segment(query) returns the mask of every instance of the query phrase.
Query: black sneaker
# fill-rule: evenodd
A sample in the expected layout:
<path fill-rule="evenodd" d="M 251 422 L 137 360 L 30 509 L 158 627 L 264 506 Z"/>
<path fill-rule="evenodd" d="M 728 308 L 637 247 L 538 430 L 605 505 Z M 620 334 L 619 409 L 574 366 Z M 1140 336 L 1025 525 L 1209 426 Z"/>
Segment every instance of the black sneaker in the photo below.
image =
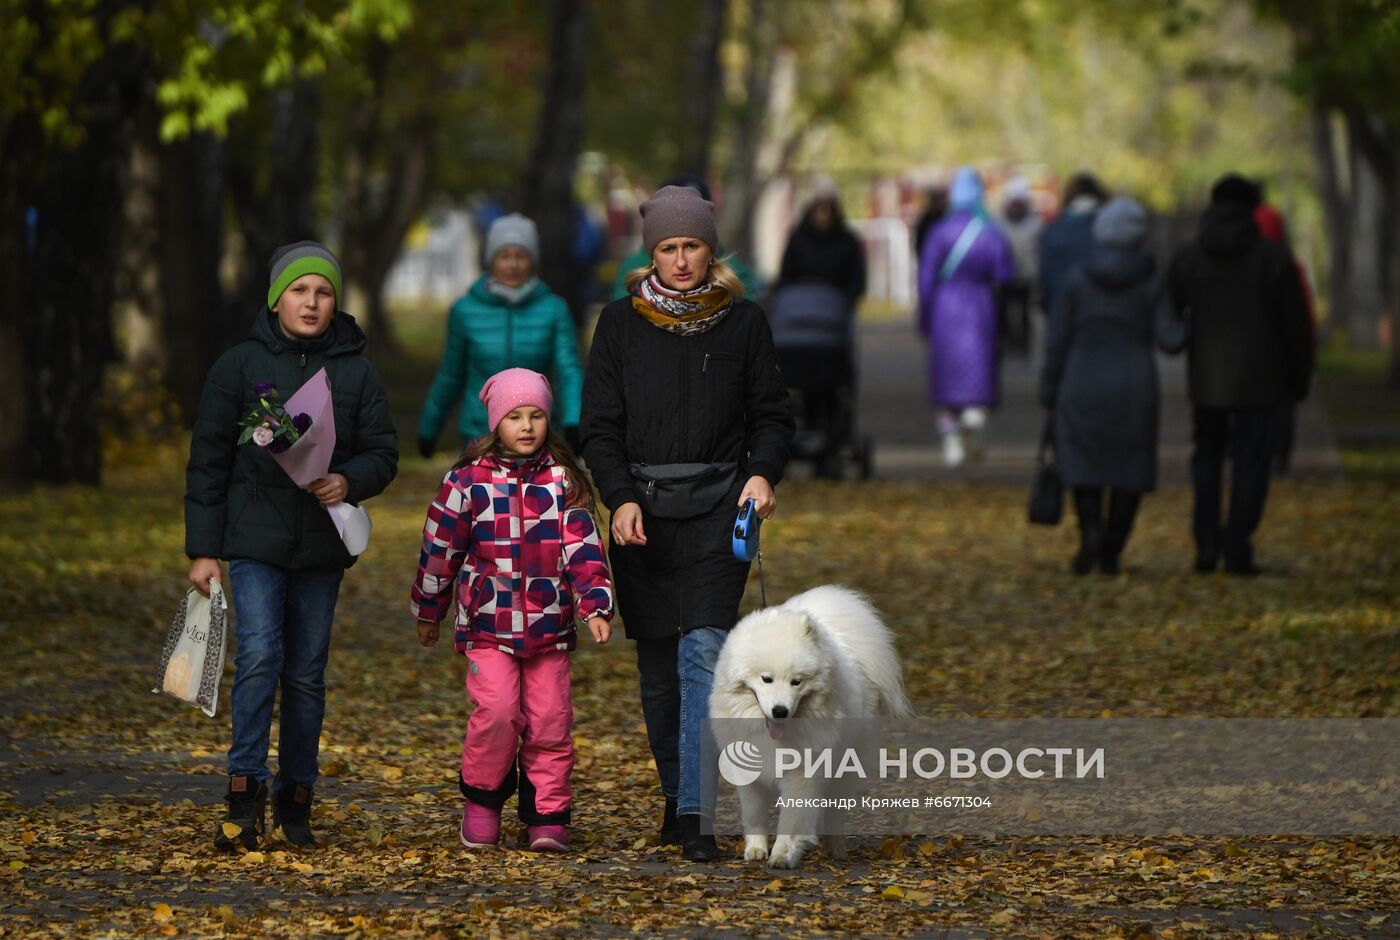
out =
<path fill-rule="evenodd" d="M 240 847 L 248 851 L 256 851 L 265 831 L 265 811 L 267 799 L 267 789 L 265 784 L 248 776 L 231 776 L 229 780 L 229 788 L 225 797 L 228 807 L 225 817 L 219 824 L 214 843 L 216 849 L 223 851 L 237 851 Z"/>
<path fill-rule="evenodd" d="M 274 795 L 273 806 L 273 830 L 280 828 L 284 839 L 294 846 L 309 847 L 317 845 L 310 825 L 312 790 L 306 786 L 296 785 L 277 789 Z"/>
<path fill-rule="evenodd" d="M 659 836 L 659 844 L 663 846 L 678 846 L 683 844 L 683 834 L 677 816 L 677 800 L 667 797 L 665 801 L 665 806 Z"/>
<path fill-rule="evenodd" d="M 721 854 L 713 835 L 701 832 L 702 817 L 698 814 L 679 815 L 679 823 L 682 833 L 682 857 L 689 861 L 708 863 L 715 861 L 720 858 Z"/>

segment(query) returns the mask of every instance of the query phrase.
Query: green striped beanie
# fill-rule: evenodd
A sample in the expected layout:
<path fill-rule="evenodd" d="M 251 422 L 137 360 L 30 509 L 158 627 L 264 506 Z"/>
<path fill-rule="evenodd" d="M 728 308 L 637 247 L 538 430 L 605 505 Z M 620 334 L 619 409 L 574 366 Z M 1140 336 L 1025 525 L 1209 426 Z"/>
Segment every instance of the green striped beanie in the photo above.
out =
<path fill-rule="evenodd" d="M 270 285 L 267 300 L 268 308 L 274 307 L 282 294 L 291 283 L 305 274 L 312 273 L 324 276 L 332 284 L 338 307 L 342 298 L 341 267 L 334 254 L 322 244 L 314 241 L 301 241 L 277 248 L 270 262 Z"/>

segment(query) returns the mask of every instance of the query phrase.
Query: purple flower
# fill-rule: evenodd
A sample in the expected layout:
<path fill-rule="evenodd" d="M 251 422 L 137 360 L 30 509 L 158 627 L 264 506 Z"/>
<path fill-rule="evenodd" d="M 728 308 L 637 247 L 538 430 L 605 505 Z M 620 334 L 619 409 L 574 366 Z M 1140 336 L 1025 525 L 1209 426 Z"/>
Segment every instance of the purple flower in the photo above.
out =
<path fill-rule="evenodd" d="M 266 448 L 273 442 L 273 431 L 266 427 L 258 427 L 253 432 L 252 439 L 258 446 Z"/>
<path fill-rule="evenodd" d="M 275 390 L 275 385 L 271 383 L 262 382 L 264 383 L 258 383 L 255 387 L 255 394 L 260 398 L 267 396 L 269 392 Z"/>
<path fill-rule="evenodd" d="M 268 452 L 274 454 L 279 454 L 286 451 L 291 447 L 291 443 L 284 437 L 279 437 L 272 442 L 267 448 Z"/>
<path fill-rule="evenodd" d="M 310 416 L 306 413 L 299 413 L 290 420 L 293 427 L 299 434 L 303 434 L 308 430 L 312 423 Z"/>

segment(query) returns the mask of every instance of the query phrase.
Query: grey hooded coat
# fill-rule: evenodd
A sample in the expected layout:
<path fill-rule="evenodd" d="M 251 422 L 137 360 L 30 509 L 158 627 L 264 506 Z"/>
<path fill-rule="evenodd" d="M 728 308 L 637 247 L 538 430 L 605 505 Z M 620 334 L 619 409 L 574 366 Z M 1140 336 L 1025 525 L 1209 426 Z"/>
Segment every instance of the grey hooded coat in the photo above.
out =
<path fill-rule="evenodd" d="M 1145 493 L 1156 488 L 1159 396 L 1155 349 L 1179 353 L 1187 343 L 1187 326 L 1173 308 L 1150 255 L 1140 248 L 1147 234 L 1147 212 L 1133 200 L 1120 198 L 1108 203 L 1094 222 L 1095 247 L 1086 262 L 1071 273 L 1051 313 L 1045 364 L 1040 382 L 1040 403 L 1053 410 L 1057 459 L 1065 484 L 1072 487 L 1107 487 Z"/>

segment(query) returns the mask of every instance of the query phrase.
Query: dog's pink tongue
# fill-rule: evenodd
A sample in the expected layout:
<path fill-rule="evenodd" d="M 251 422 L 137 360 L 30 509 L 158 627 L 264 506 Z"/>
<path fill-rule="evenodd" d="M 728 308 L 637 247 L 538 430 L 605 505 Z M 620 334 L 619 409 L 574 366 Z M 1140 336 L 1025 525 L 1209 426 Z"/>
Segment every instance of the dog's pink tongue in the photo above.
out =
<path fill-rule="evenodd" d="M 785 728 L 783 724 L 770 719 L 766 721 L 768 731 L 772 740 L 781 740 L 785 732 Z"/>

